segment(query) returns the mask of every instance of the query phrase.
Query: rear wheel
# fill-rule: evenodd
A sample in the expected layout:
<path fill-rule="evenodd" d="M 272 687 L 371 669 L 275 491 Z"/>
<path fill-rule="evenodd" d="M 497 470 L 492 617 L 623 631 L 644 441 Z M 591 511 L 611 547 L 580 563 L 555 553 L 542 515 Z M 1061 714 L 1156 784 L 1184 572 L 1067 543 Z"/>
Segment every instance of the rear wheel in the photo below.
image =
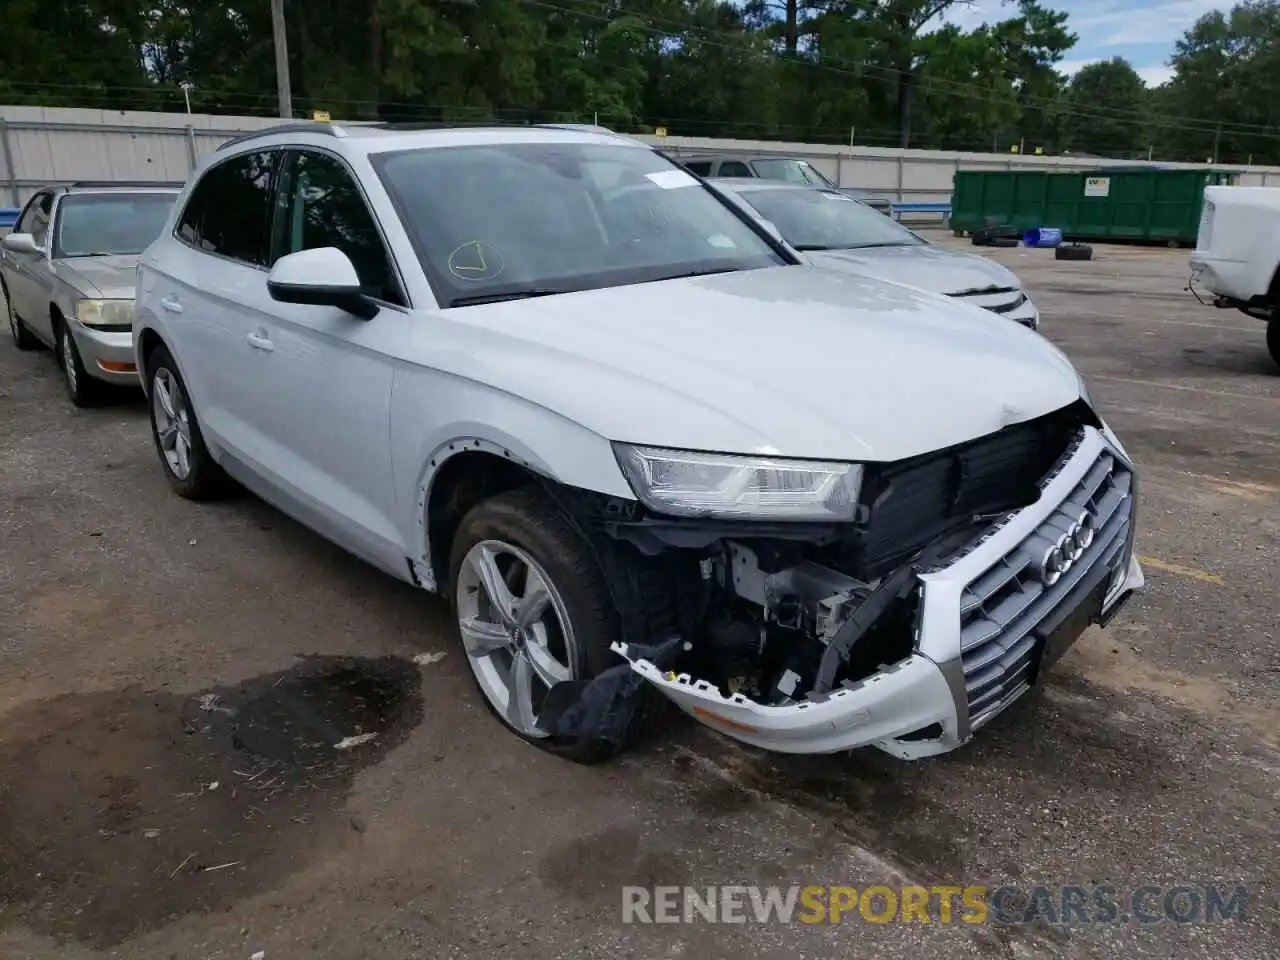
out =
<path fill-rule="evenodd" d="M 230 480 L 208 451 L 185 384 L 169 351 L 160 345 L 148 357 L 146 373 L 153 439 L 167 479 L 174 491 L 184 498 L 197 501 L 216 499 L 227 494 L 232 487 Z"/>
<path fill-rule="evenodd" d="M 7 287 L 0 283 L 0 292 L 3 296 L 5 301 L 8 324 L 14 344 L 20 350 L 33 350 L 39 345 L 39 341 L 19 318 L 13 308 Z"/>
<path fill-rule="evenodd" d="M 590 738 L 574 739 L 554 737 L 538 725 L 538 715 L 552 686 L 562 681 L 586 681 L 623 662 L 610 651 L 610 644 L 619 637 L 619 621 L 605 580 L 592 547 L 545 494 L 532 487 L 505 492 L 476 506 L 463 519 L 454 538 L 450 567 L 453 607 L 467 660 L 486 705 L 512 732 L 543 749 L 579 763 L 599 763 L 639 739 L 646 711 L 637 711 L 637 720 L 619 743 Z"/>
<path fill-rule="evenodd" d="M 1272 359 L 1280 366 L 1280 318 L 1274 316 L 1267 324 L 1267 345 Z"/>

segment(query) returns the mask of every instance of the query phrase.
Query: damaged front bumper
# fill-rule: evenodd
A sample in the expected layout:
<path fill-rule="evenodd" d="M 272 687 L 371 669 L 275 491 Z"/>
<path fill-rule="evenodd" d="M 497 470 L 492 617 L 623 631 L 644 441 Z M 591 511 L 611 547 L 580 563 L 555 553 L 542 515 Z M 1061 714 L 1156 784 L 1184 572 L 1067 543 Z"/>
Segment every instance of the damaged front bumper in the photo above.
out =
<path fill-rule="evenodd" d="M 1143 573 L 1132 552 L 1136 479 L 1125 455 L 1090 426 L 1045 482 L 1038 502 L 993 525 L 978 541 L 942 566 L 919 574 L 921 608 L 912 655 L 861 680 L 790 703 L 769 705 L 738 694 L 726 695 L 709 682 L 662 669 L 622 643 L 612 648 L 630 663 L 632 670 L 701 722 L 744 743 L 783 753 L 825 754 L 871 745 L 906 760 L 940 754 L 955 749 L 1026 692 L 1090 624 L 1105 624 L 1144 583 Z M 1092 530 L 1088 545 L 1075 558 L 1046 572 L 1043 558 L 1064 533 L 1083 522 Z"/>

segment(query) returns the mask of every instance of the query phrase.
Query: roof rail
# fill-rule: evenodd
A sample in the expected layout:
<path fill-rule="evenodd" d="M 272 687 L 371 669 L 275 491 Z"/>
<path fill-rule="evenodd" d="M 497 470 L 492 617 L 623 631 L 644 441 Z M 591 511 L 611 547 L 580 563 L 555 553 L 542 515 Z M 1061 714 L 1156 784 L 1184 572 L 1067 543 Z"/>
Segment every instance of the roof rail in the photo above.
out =
<path fill-rule="evenodd" d="M 225 141 L 216 148 L 218 151 L 263 137 L 281 133 L 314 133 L 336 137 L 346 136 L 339 127 L 332 124 L 316 122 L 305 122 L 285 123 L 244 134 Z"/>
<path fill-rule="evenodd" d="M 362 125 L 375 129 L 387 131 L 401 131 L 405 132 L 462 129 L 508 128 L 517 127 L 530 127 L 534 125 L 514 122 L 506 122 L 490 119 L 480 119 L 473 122 L 467 121 L 380 121 Z"/>
<path fill-rule="evenodd" d="M 535 126 L 546 128 L 560 129 L 574 131 L 614 134 L 617 132 L 611 129 L 598 124 L 574 123 L 542 123 Z"/>
<path fill-rule="evenodd" d="M 179 188 L 185 185 L 183 181 L 167 181 L 109 180 L 80 180 L 62 184 L 69 188 L 113 188 L 117 187 L 126 188 Z"/>

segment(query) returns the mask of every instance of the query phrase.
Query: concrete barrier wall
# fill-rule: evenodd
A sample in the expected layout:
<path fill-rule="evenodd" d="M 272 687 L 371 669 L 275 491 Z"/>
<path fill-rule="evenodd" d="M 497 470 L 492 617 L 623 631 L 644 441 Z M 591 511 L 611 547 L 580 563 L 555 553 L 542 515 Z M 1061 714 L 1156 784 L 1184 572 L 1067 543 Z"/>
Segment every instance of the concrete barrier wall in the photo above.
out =
<path fill-rule="evenodd" d="M 219 116 L 196 114 L 0 106 L 0 206 L 19 206 L 41 185 L 80 179 L 111 180 L 184 181 L 197 164 L 228 139 L 285 122 L 276 118 Z M 718 139 L 646 136 L 638 139 L 663 146 L 668 152 L 684 158 L 707 153 L 768 154 L 802 157 L 842 186 L 861 189 L 902 202 L 941 202 L 949 199 L 956 170 L 1060 169 L 1083 170 L 1134 162 L 1088 158 L 1028 156 Z M 1252 167 L 1240 178 L 1244 184 L 1280 186 L 1280 167 Z M 1204 164 L 1156 163 L 1162 167 L 1195 168 Z"/>

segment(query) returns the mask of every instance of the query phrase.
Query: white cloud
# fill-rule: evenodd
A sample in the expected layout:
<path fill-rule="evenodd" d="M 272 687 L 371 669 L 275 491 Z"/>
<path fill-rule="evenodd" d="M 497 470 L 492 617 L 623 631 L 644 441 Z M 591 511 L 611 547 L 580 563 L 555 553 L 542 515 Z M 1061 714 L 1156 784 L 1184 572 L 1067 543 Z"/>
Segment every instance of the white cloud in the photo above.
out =
<path fill-rule="evenodd" d="M 1092 48 L 1140 44 L 1173 43 L 1184 35 L 1199 17 L 1223 6 L 1222 0 L 1161 0 L 1117 10 L 1104 0 L 1082 0 L 1068 5 L 1071 15 L 1068 23 L 1080 37 L 1079 45 Z"/>
<path fill-rule="evenodd" d="M 1159 86 L 1169 81 L 1174 73 L 1173 68 L 1166 65 L 1159 64 L 1135 68 L 1137 72 L 1149 87 Z"/>

